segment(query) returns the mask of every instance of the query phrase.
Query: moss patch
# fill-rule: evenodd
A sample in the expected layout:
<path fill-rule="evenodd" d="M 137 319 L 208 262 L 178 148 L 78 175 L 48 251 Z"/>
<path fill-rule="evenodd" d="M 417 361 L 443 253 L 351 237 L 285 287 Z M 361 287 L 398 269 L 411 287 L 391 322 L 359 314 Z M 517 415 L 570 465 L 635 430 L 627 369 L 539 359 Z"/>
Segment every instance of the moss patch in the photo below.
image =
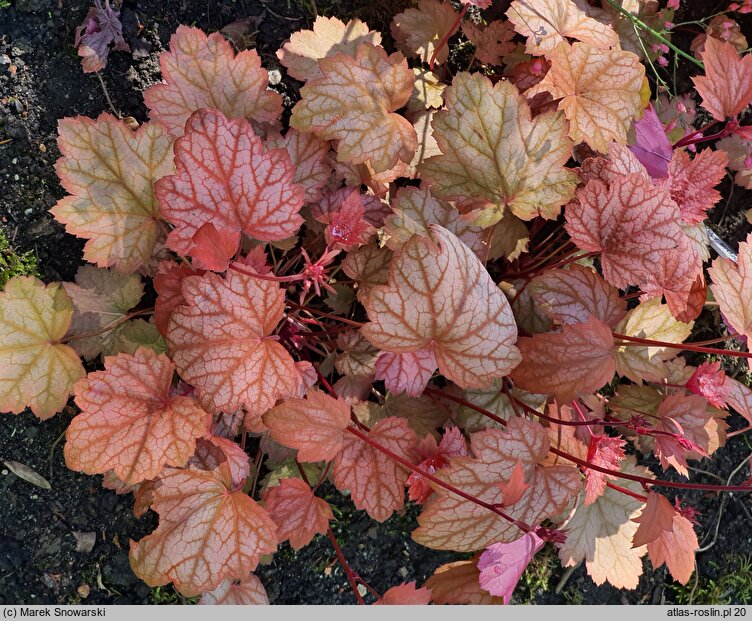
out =
<path fill-rule="evenodd" d="M 16 276 L 27 275 L 39 276 L 37 269 L 37 257 L 31 250 L 24 253 L 19 253 L 11 247 L 10 243 L 4 234 L 0 230 L 0 290 L 2 290 L 9 279 Z"/>

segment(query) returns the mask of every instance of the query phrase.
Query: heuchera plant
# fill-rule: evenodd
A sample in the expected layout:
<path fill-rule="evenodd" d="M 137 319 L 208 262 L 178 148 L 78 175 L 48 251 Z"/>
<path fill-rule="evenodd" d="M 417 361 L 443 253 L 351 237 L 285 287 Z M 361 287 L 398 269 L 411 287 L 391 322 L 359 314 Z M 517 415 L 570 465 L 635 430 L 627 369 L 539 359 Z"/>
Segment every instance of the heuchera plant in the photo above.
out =
<path fill-rule="evenodd" d="M 752 422 L 752 391 L 712 363 L 688 365 L 681 351 L 751 357 L 742 347 L 752 332 L 752 237 L 739 245 L 738 263 L 719 257 L 704 274 L 710 254 L 703 220 L 721 196 L 715 189 L 730 161 L 740 183 L 750 185 L 752 131 L 738 117 L 752 100 L 752 61 L 711 29 L 702 44 L 695 89 L 720 130 L 694 129 L 684 101 L 651 100 L 644 67 L 662 53 L 635 42 L 633 20 L 657 34 L 678 4 L 638 19 L 609 0 L 600 7 L 570 0 L 514 0 L 504 19 L 485 24 L 461 23 L 468 6 L 488 8 L 489 0 L 464 0 L 461 13 L 444 0 L 424 0 L 393 20 L 392 34 L 400 51 L 389 54 L 366 24 L 323 17 L 290 38 L 277 55 L 291 77 L 305 82 L 285 132 L 280 121 L 283 106 L 254 50 L 236 52 L 222 36 L 182 25 L 161 57 L 163 81 L 144 92 L 151 119 L 135 130 L 111 115 L 60 120 L 58 174 L 67 194 L 51 213 L 86 244 L 76 283 L 44 283 L 33 277 L 14 277 L 0 295 L 0 411 L 51 417 L 73 396 L 80 412 L 68 427 L 65 460 L 74 471 L 104 475 L 105 487 L 134 494 L 137 517 L 150 508 L 160 516 L 158 529 L 129 548 L 133 571 L 150 586 L 173 583 L 178 591 L 208 603 L 267 603 L 266 591 L 252 571 L 285 540 L 298 550 L 319 534 L 328 535 L 358 602 L 363 585 L 379 603 L 507 603 L 526 564 L 546 544 L 555 546 L 565 567 L 584 562 L 594 582 L 634 589 L 643 570 L 642 556 L 686 584 L 695 568 L 695 510 L 675 497 L 680 490 L 751 491 L 749 484 L 726 486 L 660 479 L 634 456 L 652 453 L 665 471 L 689 477 L 689 461 L 707 458 L 724 444 L 730 408 Z M 329 526 L 334 514 L 319 490 L 327 479 L 379 523 L 412 501 L 423 506 L 412 539 L 430 548 L 475 554 L 471 559 L 441 566 L 424 585 L 400 584 L 378 594 L 349 566 Z M 685 342 L 699 313 L 718 307 L 729 333 L 709 342 Z M 447 42 L 460 28 L 477 49 L 466 71 L 449 71 Z M 153 308 L 142 303 L 146 277 L 157 293 Z M 707 347 L 734 338 L 735 351 Z M 104 367 L 87 374 L 80 358 Z"/>

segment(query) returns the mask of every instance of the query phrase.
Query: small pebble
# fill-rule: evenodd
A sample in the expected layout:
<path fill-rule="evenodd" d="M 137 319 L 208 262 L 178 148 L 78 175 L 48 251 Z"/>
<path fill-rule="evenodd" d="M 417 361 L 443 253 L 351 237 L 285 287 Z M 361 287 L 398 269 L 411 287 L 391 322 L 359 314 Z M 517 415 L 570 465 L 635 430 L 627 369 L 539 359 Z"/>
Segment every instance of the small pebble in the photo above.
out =
<path fill-rule="evenodd" d="M 268 75 L 268 81 L 270 85 L 276 85 L 280 83 L 282 79 L 281 73 L 279 70 L 273 69 L 274 70 L 269 70 Z"/>
<path fill-rule="evenodd" d="M 10 57 L 6 54 L 0 54 L 0 66 L 3 66 L 10 65 L 12 61 Z"/>

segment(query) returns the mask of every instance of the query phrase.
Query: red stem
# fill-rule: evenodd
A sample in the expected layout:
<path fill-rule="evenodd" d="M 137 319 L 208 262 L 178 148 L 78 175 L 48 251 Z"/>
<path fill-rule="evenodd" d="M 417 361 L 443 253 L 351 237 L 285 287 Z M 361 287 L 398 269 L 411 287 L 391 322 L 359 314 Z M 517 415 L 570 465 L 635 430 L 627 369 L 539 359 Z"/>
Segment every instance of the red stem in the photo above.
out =
<path fill-rule="evenodd" d="M 458 29 L 462 20 L 468 9 L 469 5 L 464 5 L 455 22 L 449 29 L 442 39 L 439 42 L 435 48 L 429 62 L 430 71 L 433 71 L 436 58 L 440 50 L 446 45 L 447 45 L 449 40 Z"/>
<path fill-rule="evenodd" d="M 513 518 L 504 512 L 497 508 L 497 506 L 483 501 L 467 493 L 440 479 L 434 475 L 416 466 L 385 447 L 372 440 L 366 433 L 352 427 L 345 428 L 351 433 L 374 448 L 388 456 L 410 470 L 435 483 L 450 492 L 460 497 L 497 514 L 504 519 L 512 523 L 526 533 L 532 530 L 530 526 Z"/>
<path fill-rule="evenodd" d="M 551 446 L 548 451 L 580 466 L 588 468 L 619 478 L 633 480 L 648 485 L 672 488 L 724 492 L 752 492 L 752 486 L 729 486 L 706 484 L 696 484 L 665 481 L 633 475 L 595 465 Z M 462 403 L 506 427 L 507 421 L 473 404 L 466 402 Z M 454 401 L 458 401 L 455 397 L 435 389 L 426 389 Z M 528 405 L 511 397 L 524 406 Z M 539 412 L 533 410 L 536 416 L 540 416 Z M 553 419 L 557 423 L 561 423 L 557 419 Z"/>
<path fill-rule="evenodd" d="M 281 283 L 288 282 L 296 282 L 304 279 L 304 275 L 277 276 L 266 274 L 262 274 L 252 270 L 247 270 L 232 262 L 229 266 L 230 269 L 239 273 L 253 277 L 262 280 Z"/>
<path fill-rule="evenodd" d="M 327 530 L 327 534 L 334 549 L 340 564 L 344 569 L 347 579 L 359 605 L 366 605 L 358 589 L 356 576 L 346 559 L 341 549 L 330 526 Z"/>
<path fill-rule="evenodd" d="M 613 338 L 626 341 L 631 343 L 665 347 L 674 349 L 719 355 L 726 355 L 734 357 L 752 358 L 752 353 L 697 346 L 690 343 L 673 343 L 625 335 L 612 332 Z M 624 343 L 620 345 L 628 345 L 628 343 Z"/>

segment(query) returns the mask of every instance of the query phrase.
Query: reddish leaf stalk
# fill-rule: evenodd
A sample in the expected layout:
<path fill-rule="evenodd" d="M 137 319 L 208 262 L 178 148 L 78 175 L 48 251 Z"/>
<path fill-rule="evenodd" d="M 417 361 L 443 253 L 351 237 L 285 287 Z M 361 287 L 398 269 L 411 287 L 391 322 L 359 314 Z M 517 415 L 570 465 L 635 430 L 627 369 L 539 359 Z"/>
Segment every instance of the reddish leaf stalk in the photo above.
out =
<path fill-rule="evenodd" d="M 485 502 L 463 491 L 444 481 L 404 459 L 385 447 L 376 442 L 365 433 L 352 427 L 346 427 L 348 431 L 360 439 L 412 471 L 435 483 L 450 492 L 464 499 L 495 513 L 516 526 L 526 533 L 533 530 L 530 526 L 512 517 L 499 509 L 496 505 Z"/>
<path fill-rule="evenodd" d="M 621 334 L 612 332 L 614 338 L 618 340 L 627 341 L 626 343 L 617 343 L 617 345 L 624 346 L 635 346 L 640 344 L 645 345 L 660 346 L 675 349 L 718 355 L 725 355 L 735 357 L 752 358 L 752 353 L 746 352 L 727 350 L 699 346 L 692 343 L 673 343 L 631 336 Z"/>
<path fill-rule="evenodd" d="M 548 451 L 580 466 L 592 469 L 605 474 L 624 479 L 632 480 L 647 485 L 662 487 L 721 492 L 752 492 L 752 486 L 730 486 L 706 484 L 683 483 L 651 479 L 614 470 L 595 465 L 556 448 L 550 447 Z M 505 426 L 506 421 L 486 410 L 468 402 L 434 389 L 426 389 L 426 390 L 463 404 Z M 559 425 L 561 420 L 548 418 Z M 542 416 L 538 411 L 532 410 L 536 416 Z M 522 402 L 517 400 L 518 403 L 528 406 Z"/>
<path fill-rule="evenodd" d="M 347 579 L 359 605 L 366 605 L 357 587 L 357 578 L 355 574 L 346 559 L 341 549 L 331 528 L 327 528 L 327 534 L 334 549 L 340 564 L 345 572 Z"/>
<path fill-rule="evenodd" d="M 469 5 L 464 5 L 456 20 L 436 46 L 429 62 L 429 66 L 432 72 L 433 71 L 436 58 L 440 50 L 446 45 L 447 45 L 449 40 L 457 31 L 463 18 L 467 11 Z"/>
<path fill-rule="evenodd" d="M 153 314 L 154 308 L 149 308 L 130 313 L 115 321 L 103 328 L 95 332 L 82 334 L 76 334 L 59 340 L 58 343 L 66 343 L 89 338 L 110 332 L 131 319 L 138 316 Z"/>

